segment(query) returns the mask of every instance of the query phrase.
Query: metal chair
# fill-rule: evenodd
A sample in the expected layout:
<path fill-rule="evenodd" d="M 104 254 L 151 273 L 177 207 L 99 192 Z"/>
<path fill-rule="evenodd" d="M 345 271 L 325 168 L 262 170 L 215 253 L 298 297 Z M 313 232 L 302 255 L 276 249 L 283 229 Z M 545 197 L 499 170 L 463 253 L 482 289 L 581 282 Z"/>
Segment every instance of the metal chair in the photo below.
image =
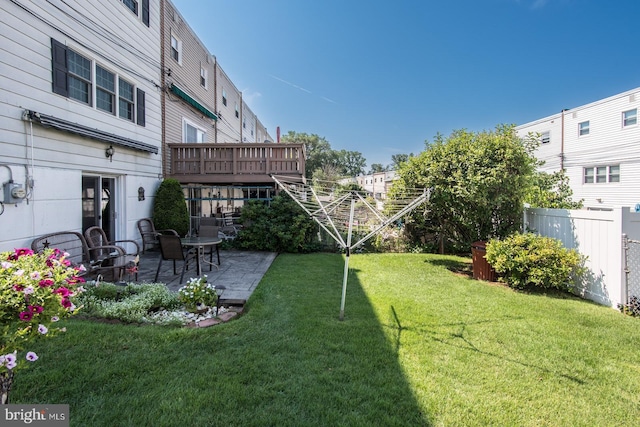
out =
<path fill-rule="evenodd" d="M 56 248 L 68 254 L 66 258 L 75 266 L 84 266 L 86 276 L 91 276 L 108 272 L 112 272 L 114 281 L 122 279 L 122 265 L 113 261 L 124 257 L 124 249 L 118 246 L 100 246 L 90 249 L 85 238 L 81 233 L 73 231 L 63 231 L 44 235 L 34 239 L 31 244 L 31 248 L 36 252 L 41 252 L 45 249 L 52 249 Z"/>
<path fill-rule="evenodd" d="M 195 259 L 197 255 L 196 249 L 191 249 L 185 253 L 179 236 L 171 234 L 165 235 L 161 234 L 156 237 L 158 238 L 161 255 L 158 265 L 154 281 L 157 283 L 163 260 L 173 260 L 173 265 L 174 275 L 177 275 L 176 261 L 183 261 L 183 264 L 180 279 L 180 285 L 183 281 L 184 273 L 188 267 L 188 263 L 191 259 Z"/>
<path fill-rule="evenodd" d="M 203 225 L 201 224 L 198 233 L 199 236 L 204 237 L 209 237 L 224 238 L 220 235 L 219 226 Z M 214 251 L 213 246 L 209 246 L 210 264 L 210 269 L 211 271 L 211 266 L 213 262 L 213 253 Z M 215 245 L 217 257 L 218 265 L 219 267 L 220 263 L 219 245 Z"/>
<path fill-rule="evenodd" d="M 124 258 L 110 260 L 115 264 L 122 266 L 123 270 L 129 268 L 135 275 L 136 282 L 138 278 L 137 272 L 140 256 L 140 248 L 137 242 L 133 240 L 119 240 L 109 241 L 104 230 L 98 226 L 93 226 L 85 230 L 84 236 L 91 252 L 93 258 L 104 258 L 109 255 L 108 251 L 102 247 L 117 246 L 122 248 L 124 253 Z"/>
<path fill-rule="evenodd" d="M 157 238 L 159 234 L 173 234 L 178 235 L 176 231 L 171 229 L 163 230 L 156 230 L 152 218 L 143 218 L 137 221 L 137 227 L 140 233 L 142 240 L 142 253 L 144 253 L 148 244 L 154 247 L 158 244 L 158 238 Z"/>

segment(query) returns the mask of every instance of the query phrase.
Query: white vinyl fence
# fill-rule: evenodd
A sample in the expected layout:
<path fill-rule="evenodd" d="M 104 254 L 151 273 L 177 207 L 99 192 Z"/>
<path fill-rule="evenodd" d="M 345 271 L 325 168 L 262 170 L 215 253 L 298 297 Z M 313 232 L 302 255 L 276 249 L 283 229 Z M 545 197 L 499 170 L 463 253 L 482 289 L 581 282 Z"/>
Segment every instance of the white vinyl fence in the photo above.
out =
<path fill-rule="evenodd" d="M 587 299 L 616 308 L 618 304 L 627 302 L 627 280 L 629 273 L 627 266 L 640 265 L 638 260 L 627 261 L 627 239 L 640 240 L 640 213 L 635 213 L 628 207 L 621 207 L 608 211 L 526 208 L 524 214 L 524 229 L 545 236 L 556 238 L 562 241 L 565 247 L 578 250 L 582 254 L 588 257 L 586 264 L 589 270 L 587 276 L 574 292 Z"/>

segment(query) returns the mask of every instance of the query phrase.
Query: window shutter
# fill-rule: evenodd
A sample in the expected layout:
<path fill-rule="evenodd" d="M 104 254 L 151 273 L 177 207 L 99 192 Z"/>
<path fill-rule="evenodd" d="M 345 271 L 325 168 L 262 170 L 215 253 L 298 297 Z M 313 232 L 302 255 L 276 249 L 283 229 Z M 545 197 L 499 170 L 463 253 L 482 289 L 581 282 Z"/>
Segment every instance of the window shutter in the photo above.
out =
<path fill-rule="evenodd" d="M 68 71 L 67 66 L 67 50 L 66 46 L 52 38 L 51 37 L 52 53 L 52 89 L 54 93 L 67 97 L 68 95 L 68 82 L 67 75 Z"/>
<path fill-rule="evenodd" d="M 149 27 L 150 26 L 149 17 L 149 11 L 150 13 L 149 6 L 149 0 L 142 0 L 142 20 L 145 25 Z"/>
<path fill-rule="evenodd" d="M 146 122 L 145 121 L 145 92 L 138 88 L 136 94 L 136 108 L 137 124 L 141 126 L 145 126 Z"/>

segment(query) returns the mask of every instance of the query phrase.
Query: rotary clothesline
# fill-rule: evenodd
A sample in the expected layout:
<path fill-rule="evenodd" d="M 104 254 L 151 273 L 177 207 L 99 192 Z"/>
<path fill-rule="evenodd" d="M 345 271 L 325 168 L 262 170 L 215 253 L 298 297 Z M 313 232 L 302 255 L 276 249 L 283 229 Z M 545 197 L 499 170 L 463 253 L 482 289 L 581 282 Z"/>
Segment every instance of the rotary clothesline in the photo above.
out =
<path fill-rule="evenodd" d="M 311 185 L 296 178 L 272 175 L 272 179 L 277 183 L 279 187 L 295 200 L 311 218 L 317 222 L 346 252 L 340 320 L 344 318 L 344 308 L 348 271 L 349 256 L 352 249 L 362 244 L 427 200 L 429 193 L 426 189 L 395 189 L 393 197 L 380 201 L 372 200 L 367 191 L 349 190 L 335 182 L 321 181 L 314 181 Z M 364 235 L 352 244 L 354 224 L 365 230 Z"/>

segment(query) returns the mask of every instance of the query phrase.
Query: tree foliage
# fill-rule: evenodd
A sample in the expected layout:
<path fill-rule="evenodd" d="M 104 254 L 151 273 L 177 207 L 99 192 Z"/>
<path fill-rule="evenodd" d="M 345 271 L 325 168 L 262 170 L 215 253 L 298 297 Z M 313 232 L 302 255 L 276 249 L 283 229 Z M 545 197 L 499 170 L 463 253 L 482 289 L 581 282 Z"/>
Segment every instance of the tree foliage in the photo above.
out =
<path fill-rule="evenodd" d="M 446 245 L 453 250 L 468 250 L 473 241 L 505 236 L 518 229 L 522 221 L 523 204 L 531 176 L 537 163 L 533 153 L 537 145 L 534 139 L 529 138 L 521 139 L 516 135 L 514 127 L 509 125 L 498 125 L 493 131 L 471 132 L 459 129 L 446 138 L 439 134 L 423 153 L 402 163 L 398 172 L 400 179 L 396 185 L 412 188 L 428 188 L 432 191 L 424 213 L 415 212 L 409 217 L 413 222 L 415 233 L 435 237 L 442 253 Z"/>
<path fill-rule="evenodd" d="M 392 161 L 391 170 L 398 170 L 402 164 L 407 162 L 410 158 L 414 156 L 414 155 L 415 154 L 412 153 L 408 154 L 396 154 L 392 155 L 391 159 Z"/>
<path fill-rule="evenodd" d="M 154 224 L 156 229 L 174 229 L 180 236 L 184 236 L 189 232 L 190 220 L 184 194 L 181 186 L 178 180 L 169 178 L 162 181 L 156 193 L 153 208 L 153 216 Z"/>
<path fill-rule="evenodd" d="M 371 165 L 370 172 L 368 173 L 372 174 L 381 172 L 385 172 L 387 169 L 383 164 L 379 163 L 375 163 Z"/>
<path fill-rule="evenodd" d="M 315 134 L 298 133 L 290 131 L 280 139 L 282 143 L 299 143 L 304 144 L 306 157 L 305 170 L 305 174 L 306 178 L 326 179 L 328 177 L 333 180 L 345 177 L 354 177 L 364 172 L 364 168 L 366 164 L 366 160 L 360 152 L 344 150 L 333 150 L 330 144 L 326 139 Z"/>
<path fill-rule="evenodd" d="M 540 172 L 534 173 L 531 179 L 531 184 L 525 198 L 525 202 L 532 207 L 558 209 L 581 209 L 583 206 L 583 201 L 572 201 L 573 192 L 569 184 L 569 177 L 562 171 L 552 173 Z"/>

